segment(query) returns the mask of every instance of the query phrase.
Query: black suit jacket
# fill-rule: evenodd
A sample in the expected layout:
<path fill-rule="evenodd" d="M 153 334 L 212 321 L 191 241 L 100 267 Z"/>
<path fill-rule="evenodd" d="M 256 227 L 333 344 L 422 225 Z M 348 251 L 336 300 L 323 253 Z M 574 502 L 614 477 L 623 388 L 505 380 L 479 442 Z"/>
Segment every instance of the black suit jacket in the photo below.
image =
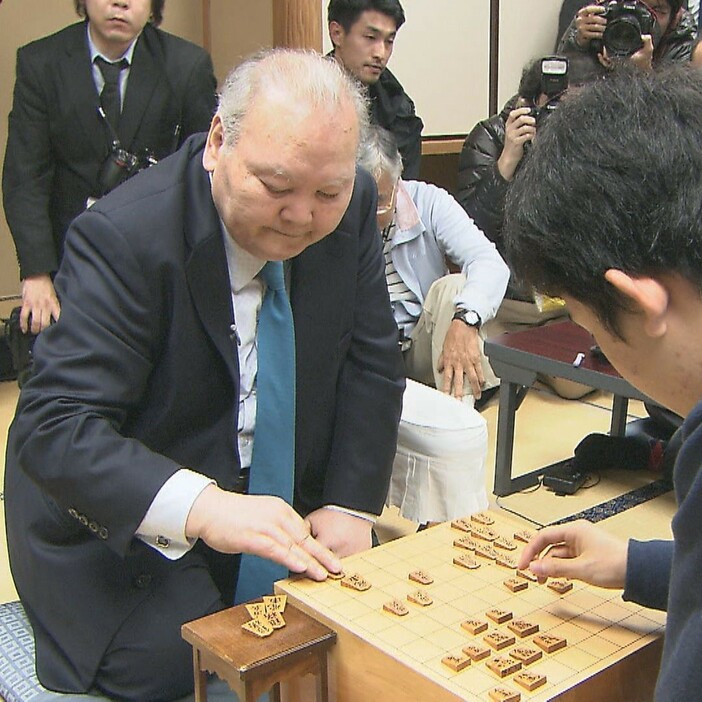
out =
<path fill-rule="evenodd" d="M 55 271 L 60 263 L 65 233 L 72 219 L 84 209 L 88 197 L 99 195 L 99 171 L 108 154 L 111 136 L 97 111 L 99 100 L 92 74 L 85 22 L 81 22 L 19 49 L 17 56 L 17 72 L 3 175 L 3 202 L 7 220 L 17 249 L 21 277 Z M 190 134 L 207 130 L 216 106 L 216 83 L 209 55 L 201 47 L 147 25 L 136 42 L 118 132 L 122 146 L 135 154 L 148 147 L 159 160 L 171 153 Z M 179 124 L 179 136 L 174 137 Z"/>
<path fill-rule="evenodd" d="M 171 158 L 135 176 L 74 221 L 67 235 L 65 256 L 55 282 L 63 306 L 60 320 L 37 337 L 35 376 L 24 386 L 9 437 L 5 482 L 7 535 L 13 578 L 35 628 L 38 677 L 53 689 L 86 690 L 106 647 L 128 614 L 153 594 L 161 578 L 178 576 L 194 563 L 206 561 L 225 601 L 232 596 L 232 557 L 215 555 L 201 544 L 179 560 L 170 562 L 133 536 L 155 495 L 171 474 L 186 465 L 231 489 L 239 464 L 236 441 L 239 375 L 236 342 L 229 332 L 234 320 L 222 232 L 201 160 L 204 136 L 197 135 Z M 404 379 L 375 221 L 376 198 L 371 176 L 359 171 L 351 203 L 337 230 L 292 260 L 291 299 L 295 321 L 297 353 L 296 505 L 303 514 L 326 503 L 379 514 L 384 504 L 395 449 Z M 210 594 L 192 591 L 193 602 Z"/>

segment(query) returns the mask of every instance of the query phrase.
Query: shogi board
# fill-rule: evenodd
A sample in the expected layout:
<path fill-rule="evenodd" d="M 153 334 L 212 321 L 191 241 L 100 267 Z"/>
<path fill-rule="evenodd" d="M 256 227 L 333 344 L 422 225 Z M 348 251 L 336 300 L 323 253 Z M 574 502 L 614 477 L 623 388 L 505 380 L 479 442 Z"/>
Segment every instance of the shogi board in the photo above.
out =
<path fill-rule="evenodd" d="M 476 556 L 481 566 L 472 571 L 453 564 L 453 557 L 470 552 L 453 546 L 453 540 L 466 535 L 445 523 L 345 559 L 344 570 L 347 574 L 360 573 L 373 587 L 362 593 L 342 586 L 337 579 L 319 583 L 300 577 L 278 582 L 275 590 L 286 593 L 293 603 L 337 632 L 337 644 L 331 651 L 330 686 L 338 702 L 375 699 L 390 702 L 416 699 L 490 701 L 489 692 L 500 686 L 520 693 L 522 700 L 536 701 L 555 700 L 622 700 L 651 699 L 661 651 L 664 615 L 621 600 L 621 592 L 592 587 L 574 580 L 572 590 L 561 595 L 544 585 L 530 581 L 528 589 L 514 593 L 502 584 L 516 572 Z M 548 682 L 531 692 L 516 684 L 513 673 L 500 680 L 486 665 L 494 655 L 507 656 L 514 647 L 531 646 L 534 635 L 518 638 L 513 645 L 456 672 L 441 662 L 446 655 L 460 655 L 463 647 L 475 642 L 486 646 L 483 636 L 495 631 L 511 634 L 506 623 L 498 625 L 485 616 L 493 608 L 510 611 L 515 619 L 524 619 L 539 626 L 539 632 L 566 638 L 567 646 L 521 669 L 545 675 Z M 496 511 L 490 512 L 495 521 L 491 529 L 510 539 L 525 526 Z M 488 621 L 488 630 L 473 637 L 461 624 L 469 618 Z M 383 610 L 383 605 L 394 598 L 406 603 L 410 613 L 401 617 Z M 422 589 L 434 602 L 425 608 L 407 601 L 407 594 Z M 409 580 L 408 573 L 417 570 L 428 572 L 435 582 L 424 586 Z M 516 559 L 524 544 L 517 541 L 518 549 L 507 553 Z"/>

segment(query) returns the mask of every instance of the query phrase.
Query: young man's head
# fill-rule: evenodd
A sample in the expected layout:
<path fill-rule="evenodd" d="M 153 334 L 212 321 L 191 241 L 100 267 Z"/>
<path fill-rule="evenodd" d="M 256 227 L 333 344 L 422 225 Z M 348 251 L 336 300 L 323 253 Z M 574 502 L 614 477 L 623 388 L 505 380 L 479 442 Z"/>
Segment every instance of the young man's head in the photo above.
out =
<path fill-rule="evenodd" d="M 330 0 L 328 7 L 328 18 L 330 38 L 334 47 L 334 57 L 363 84 L 370 85 L 376 82 L 385 68 L 392 53 L 395 36 L 405 20 L 405 15 L 399 0 Z"/>
<path fill-rule="evenodd" d="M 702 73 L 681 68 L 649 72 L 625 70 L 578 90 L 549 118 L 507 193 L 505 228 L 508 260 L 518 279 L 540 291 L 565 298 L 574 319 L 590 330 L 616 368 L 635 385 L 655 399 L 684 415 L 702 396 L 702 347 L 695 324 L 702 322 Z"/>
<path fill-rule="evenodd" d="M 157 27 L 162 20 L 165 0 L 74 0 L 75 9 L 79 16 L 88 18 L 91 37 L 99 51 L 111 59 L 116 59 L 123 55 L 130 45 L 149 22 Z"/>

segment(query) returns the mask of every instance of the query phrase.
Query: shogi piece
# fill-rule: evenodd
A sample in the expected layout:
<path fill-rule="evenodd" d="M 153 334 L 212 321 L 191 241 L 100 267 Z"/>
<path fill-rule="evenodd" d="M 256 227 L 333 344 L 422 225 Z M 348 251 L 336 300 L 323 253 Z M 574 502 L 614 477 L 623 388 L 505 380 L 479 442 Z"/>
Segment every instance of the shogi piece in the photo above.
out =
<path fill-rule="evenodd" d="M 567 646 L 567 639 L 553 635 L 545 634 L 539 634 L 532 639 L 533 643 L 538 646 L 547 653 L 553 653 Z"/>
<path fill-rule="evenodd" d="M 409 610 L 405 604 L 398 600 L 392 600 L 383 604 L 383 610 L 388 612 L 396 616 L 406 616 L 409 612 Z"/>
<path fill-rule="evenodd" d="M 476 547 L 476 542 L 469 536 L 465 536 L 454 540 L 452 544 L 456 547 L 472 551 L 474 551 Z"/>
<path fill-rule="evenodd" d="M 528 690 L 532 691 L 545 684 L 547 680 L 545 675 L 529 671 L 523 671 L 514 676 L 514 682 Z"/>
<path fill-rule="evenodd" d="M 484 632 L 488 629 L 488 623 L 484 621 L 475 619 L 466 620 L 461 623 L 461 627 L 470 632 L 474 636 Z"/>
<path fill-rule="evenodd" d="M 182 625 L 182 637 L 192 645 L 195 680 L 195 702 L 207 702 L 207 672 L 214 673 L 227 682 L 243 702 L 253 702 L 269 689 L 272 702 L 280 702 L 280 683 L 311 673 L 317 675 L 317 701 L 328 702 L 328 680 L 327 653 L 336 640 L 335 632 L 289 604 L 285 610 L 286 626 L 262 640 L 241 629 L 250 617 L 244 605 L 239 605 Z"/>
<path fill-rule="evenodd" d="M 511 556 L 507 554 L 503 553 L 496 552 L 496 556 L 495 560 L 497 565 L 514 570 L 516 569 L 517 563 L 515 559 Z"/>
<path fill-rule="evenodd" d="M 329 572 L 327 573 L 327 577 L 333 580 L 341 580 L 346 577 L 346 576 L 343 570 L 341 572 L 335 573 Z"/>
<path fill-rule="evenodd" d="M 451 521 L 451 527 L 460 531 L 471 533 L 471 525 L 469 521 L 464 518 L 459 518 Z"/>
<path fill-rule="evenodd" d="M 513 551 L 517 549 L 517 544 L 513 541 L 502 536 L 499 536 L 493 543 L 495 547 L 505 550 L 509 551 Z"/>
<path fill-rule="evenodd" d="M 474 525 L 471 526 L 471 533 L 473 537 L 486 541 L 491 542 L 495 541 L 498 537 L 498 534 L 493 530 L 486 526 Z"/>
<path fill-rule="evenodd" d="M 480 564 L 469 554 L 467 553 L 453 558 L 453 563 L 456 565 L 470 570 L 479 568 Z"/>
<path fill-rule="evenodd" d="M 493 631 L 482 638 L 489 646 L 495 650 L 501 650 L 514 644 L 516 640 L 514 636 L 497 631 Z"/>
<path fill-rule="evenodd" d="M 341 580 L 341 586 L 349 588 L 358 591 L 365 591 L 371 588 L 371 584 L 367 581 L 359 574 L 355 572 L 355 574 L 350 575 Z"/>
<path fill-rule="evenodd" d="M 526 646 L 518 646 L 510 650 L 509 655 L 518 660 L 525 665 L 529 665 L 543 657 L 542 651 L 537 649 Z"/>
<path fill-rule="evenodd" d="M 517 592 L 527 589 L 529 585 L 528 581 L 516 577 L 505 580 L 503 584 L 511 591 L 516 593 Z"/>
<path fill-rule="evenodd" d="M 485 525 L 489 526 L 494 524 L 495 522 L 494 518 L 485 512 L 478 512 L 470 515 L 470 520 L 478 524 Z"/>
<path fill-rule="evenodd" d="M 557 579 L 552 579 L 546 584 L 549 588 L 560 594 L 564 594 L 572 589 L 573 585 L 571 581 L 565 578 L 555 578 Z"/>
<path fill-rule="evenodd" d="M 506 627 L 521 638 L 535 634 L 539 632 L 539 625 L 520 619 L 508 623 Z"/>
<path fill-rule="evenodd" d="M 471 659 L 465 655 L 462 654 L 458 655 L 448 655 L 442 658 L 442 663 L 456 672 L 459 672 L 463 670 L 471 664 Z"/>
<path fill-rule="evenodd" d="M 433 603 L 433 599 L 426 593 L 418 589 L 417 591 L 407 594 L 407 600 L 415 604 L 425 607 L 429 606 Z"/>
<path fill-rule="evenodd" d="M 486 612 L 486 616 L 493 621 L 498 624 L 502 624 L 506 622 L 511 620 L 513 617 L 513 613 L 505 610 L 497 609 L 493 609 Z"/>
<path fill-rule="evenodd" d="M 513 538 L 524 543 L 528 543 L 535 534 L 531 531 L 524 529 L 526 530 L 520 530 L 514 533 Z"/>
<path fill-rule="evenodd" d="M 533 572 L 528 569 L 517 569 L 516 573 L 518 577 L 522 578 L 531 582 L 537 582 L 538 580 L 537 576 Z"/>
<path fill-rule="evenodd" d="M 476 543 L 475 553 L 476 555 L 489 560 L 495 560 L 498 558 L 498 554 L 496 550 L 488 543 Z"/>
<path fill-rule="evenodd" d="M 498 687 L 489 691 L 488 695 L 492 702 L 521 702 L 521 694 L 504 687 Z"/>
<path fill-rule="evenodd" d="M 475 662 L 482 660 L 490 656 L 491 650 L 488 648 L 479 644 L 469 644 L 462 649 L 465 654 L 471 658 Z"/>
<path fill-rule="evenodd" d="M 412 581 L 424 585 L 428 585 L 433 583 L 434 581 L 433 577 L 426 572 L 421 570 L 409 572 L 408 578 Z"/>
<path fill-rule="evenodd" d="M 510 658 L 499 656 L 492 658 L 485 664 L 489 669 L 499 677 L 502 678 L 517 672 L 521 669 L 521 663 Z"/>

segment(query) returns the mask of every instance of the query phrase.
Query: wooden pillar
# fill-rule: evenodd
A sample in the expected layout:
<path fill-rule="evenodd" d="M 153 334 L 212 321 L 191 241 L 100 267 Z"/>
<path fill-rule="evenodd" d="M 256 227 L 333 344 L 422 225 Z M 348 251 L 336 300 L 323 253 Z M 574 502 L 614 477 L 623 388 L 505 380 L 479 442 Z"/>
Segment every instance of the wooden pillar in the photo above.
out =
<path fill-rule="evenodd" d="M 315 50 L 321 52 L 322 48 L 322 2 L 318 0 L 273 0 L 272 4 L 273 14 L 273 42 L 275 47 L 303 48 Z"/>

